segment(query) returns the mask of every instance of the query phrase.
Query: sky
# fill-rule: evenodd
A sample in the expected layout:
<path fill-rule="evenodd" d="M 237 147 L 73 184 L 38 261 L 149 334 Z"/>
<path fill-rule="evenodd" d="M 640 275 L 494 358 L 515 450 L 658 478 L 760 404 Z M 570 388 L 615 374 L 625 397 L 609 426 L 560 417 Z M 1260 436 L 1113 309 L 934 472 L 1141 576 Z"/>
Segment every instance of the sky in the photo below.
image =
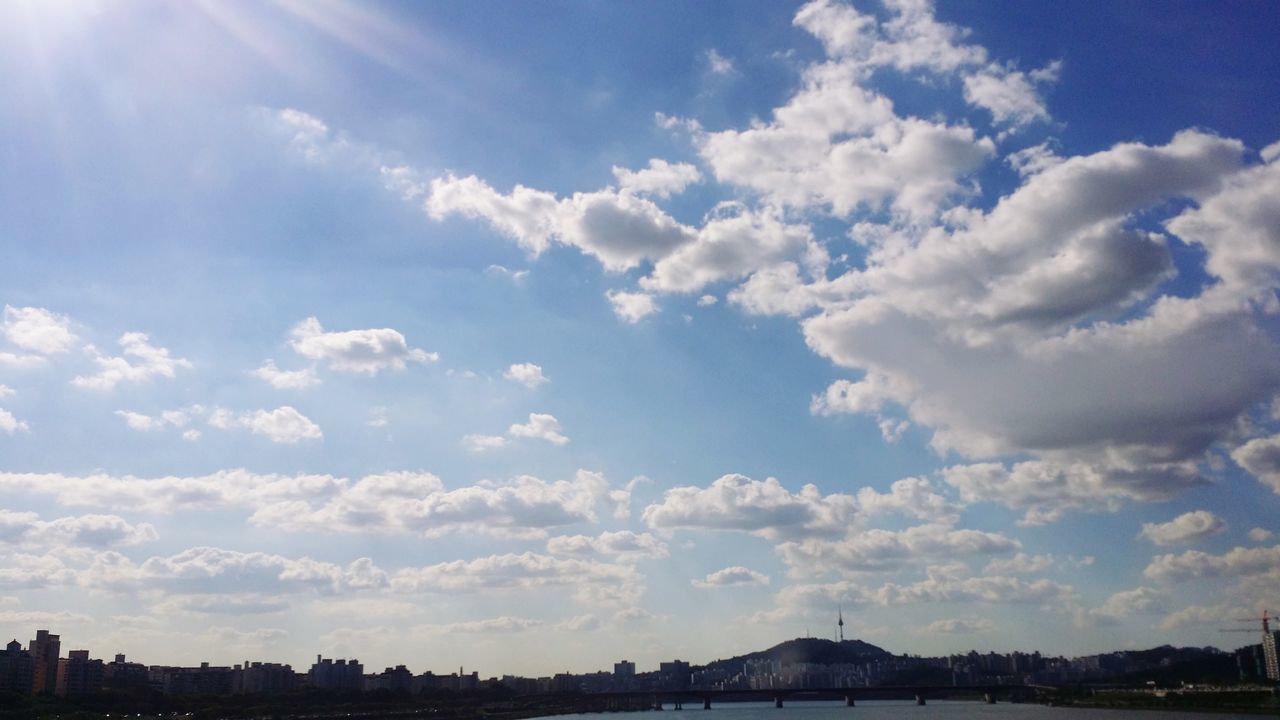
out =
<path fill-rule="evenodd" d="M 704 663 L 802 636 L 832 637 L 838 608 L 847 634 L 901 653 L 1032 650 L 1069 656 L 1164 644 L 1237 647 L 1253 638 L 1217 632 L 1280 604 L 1280 52 L 1274 3 L 941 1 L 412 3 L 16 0 L 0 5 L 0 607 L 0 634 L 26 641 L 48 627 L 70 648 L 160 665 L 357 657 L 369 668 L 545 675 L 680 658 Z"/>

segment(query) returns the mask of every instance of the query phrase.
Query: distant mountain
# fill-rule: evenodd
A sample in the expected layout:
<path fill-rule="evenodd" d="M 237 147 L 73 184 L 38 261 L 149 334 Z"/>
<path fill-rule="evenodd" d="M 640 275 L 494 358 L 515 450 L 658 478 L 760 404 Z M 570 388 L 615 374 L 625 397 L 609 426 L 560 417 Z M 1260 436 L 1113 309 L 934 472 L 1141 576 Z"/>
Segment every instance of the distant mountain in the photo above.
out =
<path fill-rule="evenodd" d="M 789 663 L 838 664 L 843 663 L 862 663 L 892 657 L 891 653 L 879 647 L 860 640 L 846 640 L 842 642 L 815 638 L 797 638 L 777 645 L 768 649 L 723 660 L 718 660 L 707 664 L 707 668 L 726 667 L 733 670 L 739 670 L 744 662 L 752 660 L 773 660 Z"/>

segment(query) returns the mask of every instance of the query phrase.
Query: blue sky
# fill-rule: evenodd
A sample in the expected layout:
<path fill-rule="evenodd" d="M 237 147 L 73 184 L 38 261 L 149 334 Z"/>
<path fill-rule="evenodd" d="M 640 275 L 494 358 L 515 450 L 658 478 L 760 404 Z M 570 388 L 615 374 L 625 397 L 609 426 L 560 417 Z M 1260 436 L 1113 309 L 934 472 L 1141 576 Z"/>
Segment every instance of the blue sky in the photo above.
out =
<path fill-rule="evenodd" d="M 159 663 L 305 661 L 316 653 L 442 671 L 463 664 L 487 674 L 594 670 L 616 660 L 716 659 L 806 633 L 829 635 L 837 603 L 851 634 L 900 652 L 1033 649 L 1067 655 L 1160 644 L 1220 644 L 1222 619 L 1274 607 L 1280 591 L 1280 402 L 1276 282 L 1280 259 L 1280 57 L 1273 45 L 1279 15 L 1267 4 L 787 3 L 143 3 L 18 1 L 0 9 L 0 304 L 0 632 L 24 639 L 38 626 L 61 632 L 67 645 Z"/>

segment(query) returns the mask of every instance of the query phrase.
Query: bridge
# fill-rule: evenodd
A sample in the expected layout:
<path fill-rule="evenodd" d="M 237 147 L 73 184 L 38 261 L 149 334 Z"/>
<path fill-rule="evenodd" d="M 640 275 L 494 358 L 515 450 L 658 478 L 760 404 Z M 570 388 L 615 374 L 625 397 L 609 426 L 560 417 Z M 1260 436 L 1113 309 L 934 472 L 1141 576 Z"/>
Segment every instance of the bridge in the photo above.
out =
<path fill-rule="evenodd" d="M 1023 685 L 978 685 L 964 686 L 915 685 L 899 686 L 711 690 L 707 689 L 628 691 L 596 693 L 581 696 L 585 700 L 590 699 L 593 705 L 603 702 L 606 707 L 616 709 L 636 709 L 640 707 L 657 710 L 669 707 L 682 711 L 688 703 L 692 709 L 700 703 L 704 709 L 712 709 L 712 703 L 758 701 L 772 701 L 778 709 L 790 702 L 817 701 L 844 701 L 848 707 L 855 707 L 859 700 L 911 700 L 923 706 L 927 701 L 954 698 L 970 698 L 990 703 L 1000 700 L 1009 701 L 1032 701 L 1055 689 L 1047 686 Z"/>

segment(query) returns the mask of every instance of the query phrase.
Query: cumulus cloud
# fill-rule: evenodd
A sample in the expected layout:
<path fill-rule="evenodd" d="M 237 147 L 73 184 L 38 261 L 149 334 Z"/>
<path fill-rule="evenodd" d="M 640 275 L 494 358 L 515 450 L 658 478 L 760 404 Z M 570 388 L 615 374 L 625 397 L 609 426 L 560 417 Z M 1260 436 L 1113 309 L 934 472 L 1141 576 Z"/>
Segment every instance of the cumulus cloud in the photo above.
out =
<path fill-rule="evenodd" d="M 392 577 L 391 585 L 394 590 L 404 593 L 468 594 L 477 592 L 512 591 L 524 592 L 545 588 L 567 587 L 573 589 L 576 599 L 591 604 L 616 604 L 639 597 L 641 578 L 632 565 L 607 563 L 576 559 L 564 559 L 527 552 L 522 554 L 495 555 L 469 560 L 459 560 L 397 571 Z"/>
<path fill-rule="evenodd" d="M 437 476 L 427 473 L 400 472 L 365 476 L 354 483 L 342 485 L 328 497 L 293 497 L 258 506 L 251 519 L 254 524 L 294 531 L 382 532 L 393 531 L 420 533 L 430 538 L 461 531 L 501 536 L 532 538 L 545 537 L 548 529 L 598 520 L 598 508 L 610 506 L 609 485 L 601 474 L 579 470 L 571 480 L 547 481 L 525 475 L 503 483 L 487 483 L 448 490 Z M 614 538 L 620 548 L 626 544 L 624 536 Z"/>
<path fill-rule="evenodd" d="M 463 445 L 469 452 L 482 452 L 504 447 L 509 443 L 506 437 L 499 435 L 468 434 L 462 438 Z"/>
<path fill-rule="evenodd" d="M 1248 533 L 1248 537 L 1251 541 L 1258 542 L 1264 542 L 1268 541 L 1274 537 L 1274 533 L 1272 531 L 1258 527 L 1254 527 Z"/>
<path fill-rule="evenodd" d="M 191 368 L 192 364 L 187 359 L 171 357 L 168 349 L 151 345 L 148 335 L 136 332 L 122 334 L 118 341 L 122 356 L 104 356 L 91 345 L 85 347 L 100 370 L 96 374 L 76 376 L 71 382 L 74 386 L 96 390 L 111 390 L 121 383 L 139 383 L 155 377 L 173 378 L 179 368 Z"/>
<path fill-rule="evenodd" d="M 73 348 L 77 338 L 70 332 L 70 320 L 67 316 L 57 314 L 43 308 L 31 307 L 16 308 L 5 304 L 0 331 L 12 344 L 23 350 L 44 355 L 58 354 L 67 352 Z"/>
<path fill-rule="evenodd" d="M 997 558 L 990 561 L 983 567 L 983 573 L 989 575 L 1028 574 L 1042 572 L 1052 567 L 1055 559 L 1050 555 L 1029 555 L 1025 553 L 1018 553 L 1010 558 Z"/>
<path fill-rule="evenodd" d="M 154 416 L 127 410 L 118 410 L 113 413 L 122 418 L 129 428 L 141 432 L 147 432 L 159 430 L 166 427 L 183 428 L 187 426 L 195 416 L 202 416 L 206 411 L 201 405 L 193 405 L 183 408 L 166 410 Z"/>
<path fill-rule="evenodd" d="M 1067 511 L 1078 509 L 1096 512 L 1115 512 L 1128 500 L 1166 500 L 1181 490 L 1203 483 L 1203 479 L 1192 469 L 1177 465 L 1131 471 L 1081 463 L 1062 464 L 1043 461 L 1026 461 L 1007 468 L 998 462 L 947 467 L 942 473 L 945 482 L 956 488 L 965 502 L 995 502 L 1011 508 L 1025 510 L 1021 525 L 1041 525 L 1058 521 Z"/>
<path fill-rule="evenodd" d="M 1231 578 L 1259 575 L 1272 572 L 1280 566 L 1280 545 L 1270 547 L 1245 548 L 1237 547 L 1221 555 L 1215 555 L 1199 551 L 1190 550 L 1180 554 L 1167 554 L 1154 557 L 1144 571 L 1144 575 L 1153 580 L 1165 582 L 1179 582 L 1193 579 L 1222 577 Z"/>
<path fill-rule="evenodd" d="M 347 486 L 348 480 L 327 475 L 288 475 L 258 474 L 239 469 L 222 471 L 202 476 L 168 476 L 153 478 L 142 478 L 130 475 L 119 476 L 102 473 L 78 476 L 55 473 L 0 473 L 0 490 L 11 496 L 49 496 L 61 505 L 71 507 L 91 507 L 108 510 L 153 513 L 170 513 L 182 510 L 211 510 L 233 508 L 250 508 L 286 500 L 323 498 L 336 493 Z"/>
<path fill-rule="evenodd" d="M 611 170 L 623 192 L 644 193 L 663 198 L 682 192 L 688 185 L 701 181 L 701 175 L 695 166 L 685 163 L 670 163 L 662 159 L 652 158 L 646 168 L 636 171 L 616 166 Z"/>
<path fill-rule="evenodd" d="M 529 438 L 542 440 L 561 447 L 569 442 L 569 438 L 562 433 L 562 429 L 558 420 L 550 414 L 530 413 L 527 423 L 511 425 L 508 430 L 508 436 L 515 438 Z"/>
<path fill-rule="evenodd" d="M 481 620 L 442 624 L 422 625 L 414 626 L 413 631 L 420 633 L 445 635 L 462 634 L 491 634 L 496 633 L 507 634 L 526 631 L 542 627 L 546 624 L 538 619 L 517 617 L 505 615 L 498 617 Z"/>
<path fill-rule="evenodd" d="M 547 542 L 547 552 L 552 555 L 584 557 L 611 556 L 623 561 L 646 559 L 658 559 L 668 557 L 669 553 L 667 545 L 649 533 L 636 533 L 629 531 L 603 532 L 595 537 L 580 535 L 551 537 Z"/>
<path fill-rule="evenodd" d="M 88 588 L 120 592 L 147 590 L 158 590 L 173 594 L 258 593 L 272 594 L 310 591 L 325 594 L 382 587 L 388 583 L 387 574 L 365 557 L 344 566 L 303 557 L 293 558 L 263 552 L 242 552 L 210 547 L 195 547 L 170 556 L 153 556 L 138 564 L 114 551 L 102 552 L 80 576 L 79 582 Z"/>
<path fill-rule="evenodd" d="M 606 293 L 606 297 L 611 304 L 616 315 L 623 320 L 629 323 L 634 324 L 659 311 L 652 295 L 641 292 L 631 292 L 614 290 Z"/>
<path fill-rule="evenodd" d="M 1274 435 L 1269 437 L 1253 439 L 1233 451 L 1230 455 L 1235 462 L 1262 482 L 1272 488 L 1275 493 L 1280 494 L 1280 435 Z"/>
<path fill-rule="evenodd" d="M 541 366 L 527 362 L 512 364 L 503 374 L 504 378 L 524 385 L 531 390 L 551 381 L 543 373 Z"/>
<path fill-rule="evenodd" d="M 732 60 L 721 55 L 716 49 L 712 48 L 707 50 L 705 54 L 708 70 L 714 75 L 732 75 L 735 71 L 734 65 Z"/>
<path fill-rule="evenodd" d="M 255 377 L 266 382 L 276 389 L 304 389 L 320 383 L 313 368 L 306 368 L 299 370 L 286 371 L 278 368 L 273 359 L 267 359 L 262 366 L 252 371 L 251 374 Z"/>
<path fill-rule="evenodd" d="M 290 345 L 299 354 L 306 358 L 324 363 L 331 369 L 347 372 L 375 375 L 385 370 L 404 370 L 409 362 L 419 363 L 436 362 L 438 354 L 410 347 L 402 334 L 394 329 L 384 328 L 342 331 L 325 331 L 316 317 L 310 317 L 297 324 L 290 332 Z"/>
<path fill-rule="evenodd" d="M 24 421 L 20 421 L 10 412 L 4 408 L 0 408 L 0 430 L 11 435 L 19 431 L 29 431 L 29 425 Z"/>
<path fill-rule="evenodd" d="M 1168 545 L 1192 543 L 1222 532 L 1227 528 L 1227 522 L 1210 512 L 1201 510 L 1185 513 L 1165 523 L 1144 523 L 1139 535 L 1157 545 Z"/>
<path fill-rule="evenodd" d="M 223 430 L 244 429 L 256 434 L 265 436 L 274 443 L 295 444 L 304 440 L 318 440 L 324 437 L 320 427 L 293 407 L 289 406 L 282 406 L 272 410 L 262 409 L 238 413 L 222 408 L 216 408 L 209 413 L 208 424 L 212 427 Z"/>
<path fill-rule="evenodd" d="M 709 588 L 729 586 L 758 585 L 766 585 L 770 584 L 770 578 L 763 573 L 740 566 L 732 566 L 708 574 L 703 580 L 695 579 L 691 581 L 692 585 L 699 588 Z"/>
<path fill-rule="evenodd" d="M 772 539 L 781 537 L 814 534 L 825 535 L 840 535 L 846 530 L 857 509 L 857 500 L 851 496 L 839 494 L 823 495 L 815 485 L 806 485 L 797 493 L 793 494 L 774 478 L 757 481 L 742 475 L 732 474 L 723 476 L 706 487 L 678 487 L 667 490 L 661 502 L 646 507 L 642 515 L 643 522 L 651 529 L 660 530 L 686 529 L 731 530 L 748 532 Z"/>
<path fill-rule="evenodd" d="M 132 524 L 118 516 L 93 514 L 58 518 L 50 521 L 42 521 L 36 513 L 0 510 L 0 543 L 22 546 L 70 546 L 103 547 L 136 545 L 157 540 L 158 535 L 154 527 L 148 523 Z"/>
<path fill-rule="evenodd" d="M 1010 554 L 1022 548 L 1019 542 L 1002 534 L 969 529 L 957 529 L 938 524 L 927 524 L 908 528 L 900 531 L 873 529 L 851 534 L 840 540 L 811 538 L 796 542 L 784 542 L 777 547 L 778 552 L 793 571 L 811 574 L 823 574 L 833 572 L 864 572 L 896 569 L 907 565 L 954 558 Z"/>
<path fill-rule="evenodd" d="M 1019 127 L 1038 120 L 1047 120 L 1049 115 L 1038 89 L 1037 84 L 1056 80 L 1060 65 L 1056 63 L 1031 74 L 997 64 L 991 64 L 979 71 L 964 78 L 963 85 L 965 102 L 990 111 L 996 123 Z"/>
<path fill-rule="evenodd" d="M 996 628 L 995 623 L 987 618 L 954 618 L 934 621 L 914 631 L 918 635 L 928 636 L 941 635 L 968 635 L 993 632 Z"/>

